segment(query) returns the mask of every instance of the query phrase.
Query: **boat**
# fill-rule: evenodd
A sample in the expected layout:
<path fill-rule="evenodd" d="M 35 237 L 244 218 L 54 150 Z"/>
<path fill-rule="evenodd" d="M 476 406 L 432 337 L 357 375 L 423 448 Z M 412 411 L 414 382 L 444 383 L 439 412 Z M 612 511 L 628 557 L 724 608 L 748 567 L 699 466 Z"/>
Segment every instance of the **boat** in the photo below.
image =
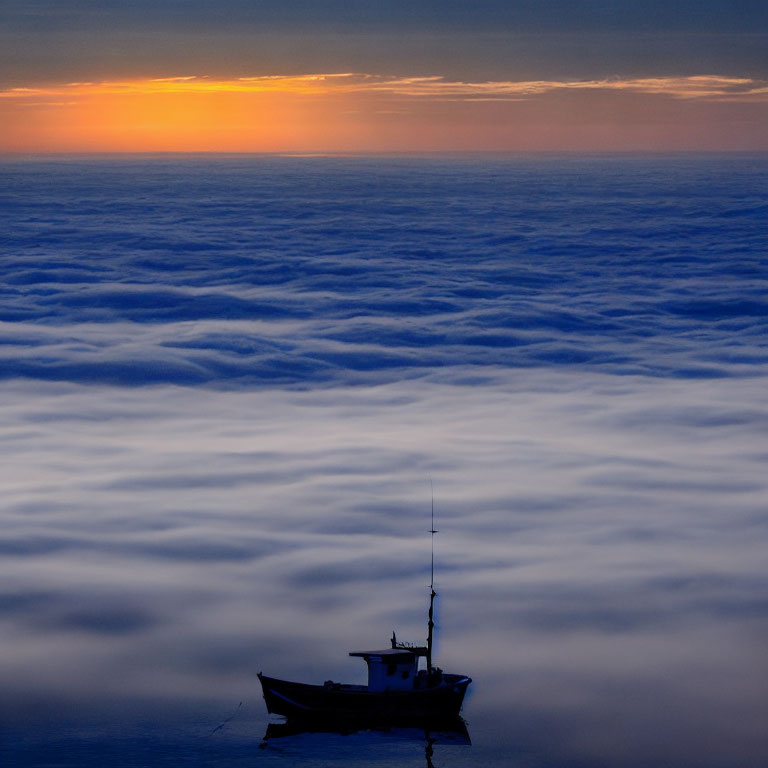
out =
<path fill-rule="evenodd" d="M 283 680 L 258 674 L 268 712 L 292 718 L 307 718 L 314 717 L 385 722 L 421 718 L 438 721 L 458 716 L 471 678 L 465 675 L 444 673 L 438 668 L 416 670 L 421 649 L 395 647 L 382 650 L 353 652 L 349 655 L 363 657 L 368 665 L 368 685 L 344 684 L 328 680 L 321 686 Z"/>
<path fill-rule="evenodd" d="M 432 664 L 434 624 L 434 601 L 437 594 L 434 588 L 434 548 L 433 544 L 426 647 L 398 642 L 394 631 L 388 648 L 376 650 L 350 652 L 350 656 L 364 659 L 368 669 L 368 685 L 343 684 L 329 680 L 321 685 L 287 681 L 258 673 L 268 713 L 299 719 L 316 718 L 339 720 L 364 720 L 374 722 L 393 722 L 415 718 L 435 721 L 458 717 L 471 679 L 468 675 L 447 673 Z M 431 536 L 434 542 L 434 507 L 433 503 Z M 424 668 L 419 668 L 422 657 L 425 661 Z"/>

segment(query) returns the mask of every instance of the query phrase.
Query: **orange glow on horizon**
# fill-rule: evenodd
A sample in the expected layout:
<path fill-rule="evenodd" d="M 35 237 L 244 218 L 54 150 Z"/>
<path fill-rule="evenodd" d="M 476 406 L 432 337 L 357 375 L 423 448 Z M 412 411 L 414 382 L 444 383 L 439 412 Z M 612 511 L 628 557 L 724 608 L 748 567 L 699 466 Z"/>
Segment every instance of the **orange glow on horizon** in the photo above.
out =
<path fill-rule="evenodd" d="M 393 77 L 346 73 L 253 77 L 222 80 L 194 76 L 64 84 L 0 90 L 0 152 L 75 152 L 222 151 L 227 152 L 439 150 L 492 149 L 648 149 L 717 147 L 768 149 L 764 128 L 768 98 L 768 84 L 762 81 L 713 75 L 585 81 L 551 81 L 451 82 L 439 77 Z"/>

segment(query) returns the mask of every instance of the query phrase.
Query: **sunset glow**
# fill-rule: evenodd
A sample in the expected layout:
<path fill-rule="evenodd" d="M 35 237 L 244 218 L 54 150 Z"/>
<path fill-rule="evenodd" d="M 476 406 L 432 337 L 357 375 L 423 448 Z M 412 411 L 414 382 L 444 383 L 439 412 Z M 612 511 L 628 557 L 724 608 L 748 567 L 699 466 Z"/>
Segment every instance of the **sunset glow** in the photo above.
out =
<path fill-rule="evenodd" d="M 762 80 L 711 75 L 705 76 L 564 81 L 556 80 L 462 82 L 439 77 L 390 77 L 370 74 L 336 73 L 220 79 L 186 76 L 12 87 L 0 92 L 0 150 L 7 152 L 154 151 L 410 151 L 496 149 L 679 149 L 768 147 L 761 128 L 768 110 L 768 83 Z"/>

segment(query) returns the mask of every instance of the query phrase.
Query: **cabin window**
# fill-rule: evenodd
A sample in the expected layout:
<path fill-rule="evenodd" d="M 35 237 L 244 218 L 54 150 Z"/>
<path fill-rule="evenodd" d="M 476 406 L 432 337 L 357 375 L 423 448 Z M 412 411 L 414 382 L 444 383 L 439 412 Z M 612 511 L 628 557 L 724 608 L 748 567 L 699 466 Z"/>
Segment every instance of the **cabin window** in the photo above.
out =
<path fill-rule="evenodd" d="M 387 676 L 391 676 L 395 675 L 397 668 L 396 664 L 388 664 L 387 669 Z"/>

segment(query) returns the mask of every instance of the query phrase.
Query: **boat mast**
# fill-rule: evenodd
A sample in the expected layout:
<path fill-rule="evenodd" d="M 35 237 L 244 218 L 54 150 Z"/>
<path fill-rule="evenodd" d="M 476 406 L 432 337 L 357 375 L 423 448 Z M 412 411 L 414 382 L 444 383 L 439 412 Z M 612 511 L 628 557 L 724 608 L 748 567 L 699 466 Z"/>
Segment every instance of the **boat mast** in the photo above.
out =
<path fill-rule="evenodd" d="M 427 650 L 426 660 L 428 680 L 430 680 L 432 675 L 433 630 L 434 626 L 433 614 L 434 600 L 436 593 L 434 589 L 434 534 L 438 532 L 434 528 L 434 491 L 432 482 L 430 479 L 431 491 L 431 527 L 430 531 L 431 537 L 431 570 L 430 593 L 430 601 L 428 615 L 428 627 Z"/>

